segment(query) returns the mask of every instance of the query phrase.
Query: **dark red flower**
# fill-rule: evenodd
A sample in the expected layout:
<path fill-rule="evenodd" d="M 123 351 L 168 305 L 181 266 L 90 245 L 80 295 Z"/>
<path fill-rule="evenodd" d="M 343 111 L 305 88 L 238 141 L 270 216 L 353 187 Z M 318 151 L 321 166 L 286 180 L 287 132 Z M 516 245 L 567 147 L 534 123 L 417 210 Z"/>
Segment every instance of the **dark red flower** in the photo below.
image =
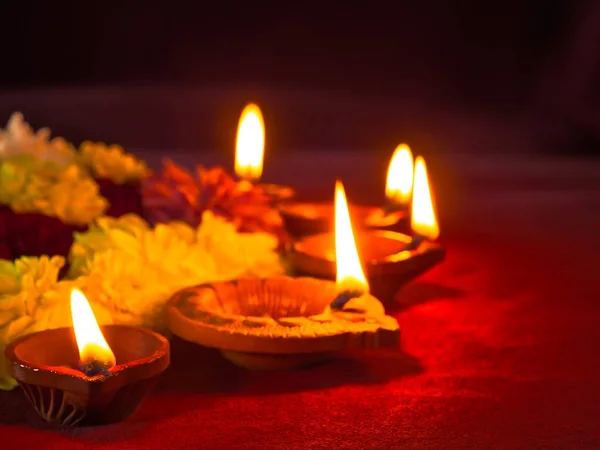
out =
<path fill-rule="evenodd" d="M 6 234 L 2 242 L 10 253 L 11 259 L 15 259 L 23 256 L 60 255 L 66 257 L 73 242 L 73 233 L 77 231 L 84 231 L 87 227 L 64 224 L 60 219 L 37 213 L 16 213 L 7 206 L 3 204 L 0 208 L 0 217 L 4 225 L 2 229 Z"/>
<path fill-rule="evenodd" d="M 139 182 L 131 182 L 123 184 L 117 184 L 109 179 L 96 179 L 102 196 L 107 199 L 110 205 L 105 214 L 114 217 L 119 217 L 125 214 L 132 213 L 143 217 L 144 214 L 142 202 L 141 187 Z"/>

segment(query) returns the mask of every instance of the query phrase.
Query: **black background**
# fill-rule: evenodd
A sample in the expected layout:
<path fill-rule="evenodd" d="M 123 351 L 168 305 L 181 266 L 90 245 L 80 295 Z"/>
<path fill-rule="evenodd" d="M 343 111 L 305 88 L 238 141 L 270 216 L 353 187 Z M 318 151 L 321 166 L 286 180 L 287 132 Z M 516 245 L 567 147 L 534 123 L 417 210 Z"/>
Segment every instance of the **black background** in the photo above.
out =
<path fill-rule="evenodd" d="M 4 8 L 2 25 L 3 57 L 0 73 L 0 89 L 6 92 L 49 86 L 116 85 L 142 86 L 146 85 L 197 86 L 240 89 L 251 93 L 264 88 L 379 98 L 405 107 L 410 104 L 452 105 L 456 108 L 511 114 L 524 108 L 535 110 L 540 102 L 540 91 L 549 70 L 558 61 L 580 21 L 584 2 L 560 0 L 532 1 L 459 1 L 339 2 L 198 2 L 194 3 L 94 2 L 9 2 Z M 558 107 L 551 115 L 573 128 L 571 113 Z"/>

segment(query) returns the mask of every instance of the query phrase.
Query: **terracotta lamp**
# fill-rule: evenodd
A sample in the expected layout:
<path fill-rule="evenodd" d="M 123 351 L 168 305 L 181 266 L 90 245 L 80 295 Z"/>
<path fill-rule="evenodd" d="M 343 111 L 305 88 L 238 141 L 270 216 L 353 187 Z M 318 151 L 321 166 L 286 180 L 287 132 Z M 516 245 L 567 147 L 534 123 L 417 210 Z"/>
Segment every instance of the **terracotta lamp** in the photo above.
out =
<path fill-rule="evenodd" d="M 171 331 L 182 338 L 205 346 L 219 348 L 225 357 L 237 365 L 251 369 L 266 370 L 297 368 L 324 360 L 332 353 L 353 349 L 398 346 L 400 334 L 397 320 L 385 315 L 384 306 L 369 291 L 353 240 L 350 218 L 346 208 L 343 233 L 344 242 L 335 242 L 339 253 L 336 282 L 307 278 L 281 277 L 263 280 L 253 279 L 202 285 L 185 289 L 174 296 L 167 305 L 167 322 Z"/>
<path fill-rule="evenodd" d="M 149 330 L 137 327 L 118 325 L 98 326 L 89 303 L 81 292 L 74 290 L 71 297 L 73 328 L 60 328 L 27 335 L 9 344 L 5 350 L 6 357 L 13 363 L 10 367 L 11 374 L 19 383 L 29 401 L 44 420 L 64 426 L 108 424 L 124 420 L 136 411 L 169 363 L 169 343 L 164 337 Z"/>
<path fill-rule="evenodd" d="M 237 176 L 243 181 L 250 184 L 255 184 L 263 190 L 264 194 L 268 197 L 275 203 L 291 199 L 295 194 L 295 190 L 289 186 L 265 183 L 259 183 L 263 170 L 265 139 L 265 127 L 263 117 L 260 108 L 255 104 L 249 104 L 243 110 L 239 121 L 236 139 L 235 166 L 234 169 Z"/>
<path fill-rule="evenodd" d="M 369 295 L 359 296 L 337 311 L 329 306 L 337 297 L 336 283 L 309 278 L 280 277 L 266 280 L 253 279 L 203 285 L 187 288 L 176 294 L 167 304 L 167 323 L 174 334 L 184 339 L 201 345 L 220 349 L 224 357 L 239 366 L 254 370 L 278 370 L 293 369 L 321 362 L 334 353 L 346 350 L 397 346 L 399 342 L 399 327 L 395 319 L 385 315 L 383 305 L 375 298 Z"/>
<path fill-rule="evenodd" d="M 348 205 L 353 224 L 360 229 L 367 228 L 378 228 L 383 229 L 392 227 L 408 219 L 408 207 L 412 192 L 413 170 L 413 158 L 410 148 L 405 144 L 401 144 L 396 149 L 390 161 L 388 169 L 386 185 L 386 204 L 382 206 Z M 329 202 L 285 202 L 280 205 L 279 209 L 287 230 L 293 237 L 301 237 L 309 235 L 329 232 L 333 230 L 335 205 Z"/>
<path fill-rule="evenodd" d="M 439 228 L 435 214 L 424 159 L 417 157 L 415 167 L 415 175 L 411 211 L 411 220 L 412 236 L 396 232 L 381 230 L 362 230 L 357 233 L 357 244 L 372 293 L 384 302 L 391 301 L 400 287 L 445 259 L 445 250 L 433 241 L 439 236 Z M 341 247 L 337 240 L 344 239 L 343 231 L 337 229 L 347 226 L 337 219 L 345 217 L 345 196 L 339 196 L 339 184 L 336 188 L 336 233 L 323 233 L 299 239 L 293 243 L 288 254 L 290 264 L 297 276 L 309 276 L 326 279 L 336 279 L 336 261 L 341 257 L 335 253 Z"/>

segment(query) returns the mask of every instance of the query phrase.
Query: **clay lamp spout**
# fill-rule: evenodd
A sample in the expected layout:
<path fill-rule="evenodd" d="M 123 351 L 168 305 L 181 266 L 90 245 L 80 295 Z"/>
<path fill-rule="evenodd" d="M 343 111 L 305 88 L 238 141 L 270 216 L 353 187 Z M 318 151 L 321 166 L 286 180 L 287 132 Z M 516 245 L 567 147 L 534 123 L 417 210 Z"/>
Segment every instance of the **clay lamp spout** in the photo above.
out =
<path fill-rule="evenodd" d="M 260 183 L 263 171 L 265 148 L 265 126 L 263 116 L 259 107 L 255 104 L 251 103 L 246 106 L 242 112 L 239 122 L 236 139 L 235 162 L 234 169 L 236 174 L 240 180 L 240 190 L 249 190 L 253 184 L 258 186 L 263 192 L 268 197 L 275 203 L 292 198 L 295 194 L 294 188 L 278 184 L 266 183 Z"/>
<path fill-rule="evenodd" d="M 149 330 L 137 327 L 118 325 L 99 326 L 90 305 L 82 292 L 73 289 L 71 296 L 71 307 L 73 328 L 61 328 L 43 331 L 24 336 L 10 343 L 5 350 L 6 357 L 11 361 L 10 373 L 19 383 L 26 396 L 43 420 L 64 426 L 108 424 L 124 420 L 137 410 L 169 363 L 169 343 L 164 337 Z"/>

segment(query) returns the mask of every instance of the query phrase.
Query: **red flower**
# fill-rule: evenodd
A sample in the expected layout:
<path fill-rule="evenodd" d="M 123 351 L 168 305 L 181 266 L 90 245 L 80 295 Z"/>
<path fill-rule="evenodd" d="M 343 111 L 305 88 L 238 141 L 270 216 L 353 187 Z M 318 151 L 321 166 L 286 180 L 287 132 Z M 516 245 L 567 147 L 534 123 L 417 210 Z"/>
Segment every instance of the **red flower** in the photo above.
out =
<path fill-rule="evenodd" d="M 200 224 L 204 211 L 208 210 L 234 223 L 240 232 L 268 232 L 279 238 L 282 243 L 288 240 L 279 212 L 271 206 L 269 197 L 265 195 L 262 190 L 248 183 L 237 181 L 221 167 L 206 168 L 198 165 L 193 174 L 167 159 L 161 173 L 151 175 L 142 181 L 142 197 L 146 218 L 152 223 L 180 220 L 195 226 Z"/>
<path fill-rule="evenodd" d="M 7 206 L 3 204 L 0 208 L 0 219 L 4 225 L 0 231 L 5 233 L 1 242 L 9 250 L 11 259 L 15 259 L 24 256 L 58 255 L 67 256 L 73 241 L 73 233 L 77 231 L 84 231 L 86 227 L 66 224 L 56 217 L 51 217 L 38 213 L 16 213 Z"/>
<path fill-rule="evenodd" d="M 120 185 L 115 183 L 109 179 L 95 179 L 99 186 L 100 194 L 107 199 L 110 205 L 105 214 L 114 217 L 119 217 L 125 214 L 132 213 L 142 216 L 144 215 L 142 203 L 141 187 L 139 182 L 132 182 Z"/>
<path fill-rule="evenodd" d="M 10 215 L 13 212 L 8 208 L 0 205 L 0 259 L 4 259 L 11 260 L 13 259 L 11 250 L 8 245 L 8 223 Z"/>

